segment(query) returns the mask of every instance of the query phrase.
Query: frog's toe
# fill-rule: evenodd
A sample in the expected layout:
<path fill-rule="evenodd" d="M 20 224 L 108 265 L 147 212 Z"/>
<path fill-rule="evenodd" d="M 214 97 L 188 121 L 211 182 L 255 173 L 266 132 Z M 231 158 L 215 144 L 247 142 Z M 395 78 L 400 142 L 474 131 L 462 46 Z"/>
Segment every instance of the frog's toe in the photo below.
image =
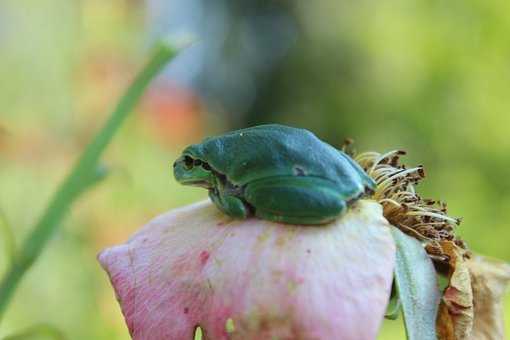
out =
<path fill-rule="evenodd" d="M 222 211 L 226 214 L 230 216 L 235 218 L 242 219 L 247 218 L 250 212 L 248 208 L 244 202 L 239 198 L 235 196 L 229 195 L 219 195 L 210 190 L 209 195 L 214 204 Z"/>

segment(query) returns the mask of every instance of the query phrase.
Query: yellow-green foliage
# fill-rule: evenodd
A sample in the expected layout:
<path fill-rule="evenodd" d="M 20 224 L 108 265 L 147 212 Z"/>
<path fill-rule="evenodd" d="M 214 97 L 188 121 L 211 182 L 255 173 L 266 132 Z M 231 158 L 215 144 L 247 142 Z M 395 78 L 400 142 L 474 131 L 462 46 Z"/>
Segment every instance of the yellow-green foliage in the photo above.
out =
<path fill-rule="evenodd" d="M 450 1 L 321 1 L 298 1 L 297 13 L 309 38 L 305 43 L 312 56 L 306 70 L 299 63 L 286 85 L 304 89 L 293 93 L 276 111 L 282 113 L 275 120 L 309 128 L 330 142 L 340 144 L 344 137 L 354 137 L 359 150 L 386 150 L 403 147 L 409 152 L 409 164 L 424 164 L 429 179 L 420 188 L 426 197 L 436 197 L 448 202 L 450 215 L 465 217 L 458 231 L 474 251 L 510 261 L 510 178 L 507 174 L 510 167 L 510 88 L 509 1 L 456 0 Z M 12 226 L 17 244 L 24 239 L 59 183 L 92 135 L 100 126 L 144 56 L 145 41 L 144 10 L 136 1 L 64 0 L 18 1 L 8 0 L 0 2 L 0 206 Z M 149 118 L 147 107 L 142 105 L 123 128 L 104 158 L 111 171 L 108 178 L 79 201 L 39 260 L 22 282 L 2 323 L 0 337 L 39 323 L 54 325 L 70 339 L 127 339 L 128 334 L 107 278 L 95 260 L 96 253 L 105 247 L 122 241 L 151 217 L 165 210 L 206 198 L 204 190 L 178 186 L 171 174 L 171 163 L 190 138 L 162 142 L 161 134 L 178 134 L 176 130 L 161 131 Z M 209 128 L 227 125 L 219 116 L 209 113 L 206 120 L 189 127 L 195 136 L 216 132 Z M 386 321 L 380 339 L 404 339 L 402 321 Z M 8 262 L 3 252 L 0 256 L 0 272 L 4 271 Z M 319 95 L 312 100 L 306 95 L 312 86 Z M 316 78 L 307 76 L 315 70 L 319 73 Z"/>

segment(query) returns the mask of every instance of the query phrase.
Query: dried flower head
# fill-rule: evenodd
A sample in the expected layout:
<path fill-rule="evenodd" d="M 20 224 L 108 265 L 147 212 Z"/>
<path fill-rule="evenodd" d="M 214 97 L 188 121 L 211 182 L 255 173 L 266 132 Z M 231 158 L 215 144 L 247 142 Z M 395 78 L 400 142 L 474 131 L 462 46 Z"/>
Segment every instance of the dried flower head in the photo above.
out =
<path fill-rule="evenodd" d="M 458 248 L 466 249 L 465 243 L 455 235 L 455 229 L 462 222 L 460 218 L 449 217 L 446 203 L 421 197 L 415 190 L 416 185 L 425 178 L 425 172 L 422 164 L 408 169 L 401 161 L 401 157 L 407 153 L 401 150 L 394 150 L 383 154 L 376 152 L 365 152 L 352 156 L 377 183 L 377 187 L 373 198 L 383 206 L 383 212 L 385 217 L 393 226 L 397 227 L 405 233 L 416 238 L 425 244 L 426 251 L 433 260 L 444 263 L 448 263 L 448 255 L 442 250 L 441 241 L 453 241 Z M 468 256 L 469 252 L 463 250 L 463 255 Z"/>

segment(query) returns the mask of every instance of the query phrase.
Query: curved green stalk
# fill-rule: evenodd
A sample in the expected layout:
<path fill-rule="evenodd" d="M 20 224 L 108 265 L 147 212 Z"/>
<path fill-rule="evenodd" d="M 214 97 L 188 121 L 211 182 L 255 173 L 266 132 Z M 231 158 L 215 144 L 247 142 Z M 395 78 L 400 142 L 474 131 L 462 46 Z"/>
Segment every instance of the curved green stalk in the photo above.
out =
<path fill-rule="evenodd" d="M 396 286 L 396 283 L 394 279 L 392 286 L 392 291 L 390 296 L 390 300 L 387 307 L 386 311 L 385 318 L 391 320 L 395 320 L 399 317 L 401 310 L 401 302 L 399 298 Z"/>
<path fill-rule="evenodd" d="M 0 234 L 2 237 L 5 251 L 5 255 L 7 259 L 7 265 L 12 267 L 15 258 L 16 250 L 15 238 L 13 232 L 6 215 L 0 207 Z"/>
<path fill-rule="evenodd" d="M 60 186 L 47 208 L 23 244 L 12 265 L 8 270 L 0 285 L 0 320 L 12 296 L 22 277 L 36 260 L 48 241 L 58 228 L 60 222 L 74 201 L 87 189 L 103 177 L 104 172 L 100 171 L 99 160 L 102 153 L 127 116 L 132 110 L 144 92 L 150 82 L 159 72 L 176 54 L 177 50 L 165 43 L 161 43 L 144 69 L 138 74 L 117 105 L 104 126 L 86 148 L 69 175 Z"/>
<path fill-rule="evenodd" d="M 41 324 L 39 325 L 35 325 L 28 328 L 18 333 L 3 338 L 3 340 L 22 340 L 35 339 L 39 339 L 43 337 L 47 339 L 61 340 L 65 340 L 66 338 L 62 332 L 54 326 L 46 324 Z"/>

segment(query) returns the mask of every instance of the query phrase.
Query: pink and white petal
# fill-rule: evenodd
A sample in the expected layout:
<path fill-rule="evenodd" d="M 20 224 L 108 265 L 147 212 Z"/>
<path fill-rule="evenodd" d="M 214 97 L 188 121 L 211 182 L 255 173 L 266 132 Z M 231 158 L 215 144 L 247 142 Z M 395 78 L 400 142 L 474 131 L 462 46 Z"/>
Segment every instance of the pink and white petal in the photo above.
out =
<path fill-rule="evenodd" d="M 325 226 L 293 226 L 274 223 L 257 219 L 233 220 L 222 214 L 209 202 L 203 202 L 169 212 L 156 218 L 138 232 L 125 244 L 104 250 L 98 259 L 109 274 L 132 337 L 137 340 L 192 339 L 196 326 L 201 325 L 207 339 L 352 339 L 359 340 L 375 338 L 384 314 L 390 292 L 395 258 L 395 246 L 380 205 L 372 201 L 359 201 L 342 219 Z"/>

